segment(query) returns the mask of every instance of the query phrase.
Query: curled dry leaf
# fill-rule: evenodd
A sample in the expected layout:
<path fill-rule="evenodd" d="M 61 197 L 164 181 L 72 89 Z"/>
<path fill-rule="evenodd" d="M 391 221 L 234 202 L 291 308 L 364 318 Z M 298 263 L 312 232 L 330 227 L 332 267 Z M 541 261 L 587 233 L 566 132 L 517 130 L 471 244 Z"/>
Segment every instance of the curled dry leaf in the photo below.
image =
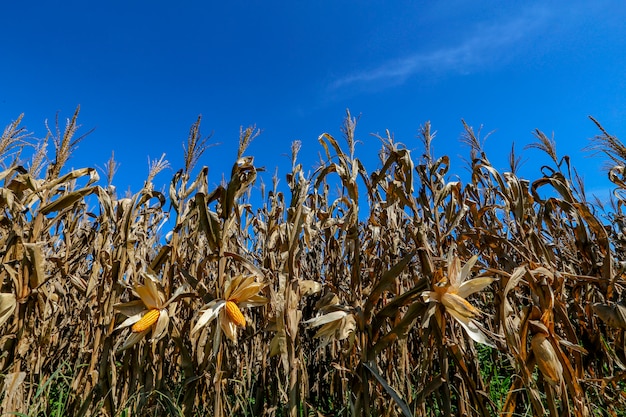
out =
<path fill-rule="evenodd" d="M 322 288 L 322 284 L 316 281 L 312 280 L 300 280 L 298 283 L 300 290 L 301 296 L 308 296 L 319 293 Z"/>
<path fill-rule="evenodd" d="M 338 310 L 303 322 L 301 323 L 314 327 L 322 326 L 313 337 L 321 339 L 321 347 L 325 346 L 333 340 L 344 340 L 354 333 L 356 329 L 356 323 L 354 315 L 342 310 Z"/>
<path fill-rule="evenodd" d="M 608 325 L 612 327 L 622 329 L 626 329 L 626 306 L 618 303 L 618 304 L 611 305 L 602 303 L 596 303 L 591 306 L 593 310 L 598 316 L 598 317 Z"/>
<path fill-rule="evenodd" d="M 317 327 L 322 326 L 313 337 L 321 339 L 321 347 L 325 346 L 333 340 L 343 340 L 351 336 L 356 329 L 356 321 L 354 316 L 347 307 L 343 306 L 338 303 L 338 298 L 335 294 L 329 293 L 324 296 L 316 305 L 318 312 L 317 316 L 302 322 L 302 324 L 312 327 Z"/>
<path fill-rule="evenodd" d="M 4 397 L 2 401 L 1 406 L 6 409 L 15 409 L 25 400 L 24 395 L 24 383 L 27 373 L 22 371 L 20 372 L 15 372 L 7 374 L 4 377 L 3 389 Z"/>

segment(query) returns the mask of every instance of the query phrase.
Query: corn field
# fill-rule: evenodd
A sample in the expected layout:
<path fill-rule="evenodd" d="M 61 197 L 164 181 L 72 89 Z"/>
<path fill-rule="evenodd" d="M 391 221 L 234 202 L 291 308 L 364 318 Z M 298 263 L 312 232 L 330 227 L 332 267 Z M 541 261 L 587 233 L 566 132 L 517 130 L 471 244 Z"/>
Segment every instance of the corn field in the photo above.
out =
<path fill-rule="evenodd" d="M 533 180 L 518 177 L 519 158 L 511 151 L 510 170 L 501 173 L 489 162 L 478 133 L 464 123 L 470 173 L 465 184 L 449 172 L 449 156 L 434 157 L 435 141 L 428 122 L 419 129 L 419 156 L 388 134 L 381 137 L 378 169 L 368 172 L 357 156 L 356 120 L 347 113 L 341 141 L 326 133 L 318 137 L 322 161 L 309 175 L 298 161 L 299 142 L 291 146 L 291 172 L 275 177 L 270 190 L 257 177 L 260 170 L 245 150 L 259 132 L 253 126 L 240 131 L 238 154 L 229 177 L 218 187 L 209 187 L 208 168 L 196 166 L 210 146 L 200 132 L 200 118 L 192 125 L 184 150 L 184 165 L 160 193 L 153 178 L 169 165 L 163 158 L 152 162 L 141 192 L 119 198 L 113 185 L 116 163 L 113 156 L 100 172 L 94 168 L 66 169 L 67 160 L 83 135 L 79 135 L 78 109 L 64 126 L 50 126 L 45 140 L 36 141 L 17 119 L 4 129 L 0 143 L 3 166 L 0 176 L 0 415 L 47 416 L 213 415 L 320 416 L 498 416 L 626 416 L 626 302 L 623 298 L 626 267 L 626 147 L 597 123 L 599 133 L 589 146 L 609 163 L 608 175 L 615 188 L 610 208 L 587 200 L 583 184 L 567 156 L 558 156 L 554 141 L 538 131 L 530 152 L 544 152 L 550 161 Z M 32 160 L 22 160 L 23 149 L 32 149 Z"/>

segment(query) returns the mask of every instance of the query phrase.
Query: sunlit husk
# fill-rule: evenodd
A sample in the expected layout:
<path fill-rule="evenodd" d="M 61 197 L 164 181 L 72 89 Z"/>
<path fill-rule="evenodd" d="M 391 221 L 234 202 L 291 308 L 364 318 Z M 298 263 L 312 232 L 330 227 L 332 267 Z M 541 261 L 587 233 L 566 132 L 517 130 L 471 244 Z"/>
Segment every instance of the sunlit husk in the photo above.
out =
<path fill-rule="evenodd" d="M 259 282 L 255 282 L 255 276 L 250 276 L 246 277 L 242 276 L 237 276 L 225 284 L 224 295 L 224 299 L 231 300 L 238 304 L 245 302 L 249 303 L 250 306 L 257 305 L 261 305 L 267 302 L 266 298 L 259 295 L 258 294 L 265 285 Z"/>
<path fill-rule="evenodd" d="M 217 317 L 221 309 L 225 307 L 226 301 L 222 300 L 214 300 L 203 307 L 199 319 L 194 327 L 191 332 L 193 335 Z"/>
<path fill-rule="evenodd" d="M 480 277 L 476 278 L 463 282 L 460 286 L 457 292 L 457 295 L 463 298 L 467 298 L 469 296 L 473 294 L 481 291 L 487 287 L 495 281 L 495 278 L 489 277 Z"/>
<path fill-rule="evenodd" d="M 155 278 L 152 275 L 146 274 L 144 276 L 144 285 L 136 285 L 134 289 L 145 305 L 148 309 L 152 309 L 159 308 L 165 303 L 165 296 L 159 288 Z"/>
<path fill-rule="evenodd" d="M 16 304 L 16 298 L 14 294 L 0 293 L 0 326 L 6 321 L 7 321 L 14 311 Z"/>
<path fill-rule="evenodd" d="M 124 342 L 118 349 L 119 352 L 126 350 L 132 347 L 146 337 L 146 335 L 150 332 L 151 328 L 148 328 L 141 332 L 132 332 Z"/>
<path fill-rule="evenodd" d="M 219 317 L 219 322 L 221 331 L 232 341 L 235 342 L 237 341 L 237 325 L 227 314 L 223 313 Z M 218 346 L 214 346 L 214 350 L 218 348 Z M 219 331 L 216 331 L 216 335 L 220 333 Z"/>
<path fill-rule="evenodd" d="M 467 318 L 474 318 L 480 315 L 480 311 L 469 303 L 468 301 L 455 294 L 446 293 L 441 296 L 441 302 L 449 311 L 451 310 L 460 315 Z"/>
<path fill-rule="evenodd" d="M 470 337 L 474 341 L 494 348 L 496 347 L 494 343 L 490 341 L 483 331 L 479 328 L 474 320 L 468 317 L 458 313 L 457 310 L 447 310 L 450 315 L 462 326 L 465 331 Z"/>

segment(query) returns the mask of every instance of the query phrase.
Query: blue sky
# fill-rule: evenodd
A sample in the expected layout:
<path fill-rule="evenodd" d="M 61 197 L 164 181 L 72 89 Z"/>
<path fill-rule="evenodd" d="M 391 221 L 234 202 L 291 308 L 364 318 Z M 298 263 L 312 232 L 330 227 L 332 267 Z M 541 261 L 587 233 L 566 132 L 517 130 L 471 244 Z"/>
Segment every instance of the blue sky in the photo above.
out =
<path fill-rule="evenodd" d="M 148 172 L 147 157 L 158 158 L 164 153 L 175 171 L 182 167 L 182 144 L 192 123 L 202 114 L 202 132 L 221 145 L 209 149 L 199 164 L 210 166 L 210 183 L 217 184 L 234 162 L 240 126 L 257 125 L 263 132 L 247 152 L 271 173 L 279 165 L 282 178 L 287 171 L 291 141 L 303 141 L 301 159 L 306 169 L 314 167 L 321 149 L 316 138 L 325 131 L 339 137 L 346 108 L 360 118 L 356 137 L 363 143 L 356 150 L 370 172 L 378 167 L 379 141 L 369 134 L 390 131 L 418 156 L 422 150 L 416 136 L 419 126 L 430 119 L 438 135 L 434 145 L 436 153 L 467 156 L 468 150 L 459 144 L 463 120 L 484 132 L 495 131 L 485 144 L 492 163 L 504 171 L 513 140 L 519 153 L 532 140 L 535 127 L 556 138 L 558 153 L 571 155 L 576 167 L 584 174 L 589 191 L 605 189 L 604 159 L 590 158 L 580 151 L 598 131 L 586 116 L 593 115 L 612 133 L 626 141 L 626 4 L 622 1 L 513 1 L 509 2 L 453 0 L 443 2 L 405 1 L 200 1 L 157 1 L 38 1 L 3 2 L 0 6 L 0 124 L 4 126 L 25 112 L 24 125 L 39 137 L 45 136 L 44 119 L 53 121 L 57 111 L 63 121 L 80 103 L 83 131 L 96 128 L 80 145 L 69 164 L 75 167 L 104 165 L 113 150 L 121 166 L 114 182 L 120 190 L 139 190 Z M 537 178 L 537 167 L 548 160 L 536 150 L 523 151 L 528 177 Z M 457 161 L 451 170 L 462 175 L 465 163 Z M 158 176 L 165 184 L 174 171 Z"/>

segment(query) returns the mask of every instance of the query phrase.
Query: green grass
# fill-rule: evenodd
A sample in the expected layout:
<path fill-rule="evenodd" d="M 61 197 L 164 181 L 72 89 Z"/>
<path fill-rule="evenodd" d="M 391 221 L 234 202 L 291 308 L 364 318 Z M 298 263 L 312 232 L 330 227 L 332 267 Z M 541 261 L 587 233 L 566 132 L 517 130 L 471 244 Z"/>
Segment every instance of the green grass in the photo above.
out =
<path fill-rule="evenodd" d="M 505 402 L 512 383 L 511 377 L 516 373 L 508 361 L 502 354 L 488 346 L 481 344 L 476 344 L 480 366 L 481 377 L 487 384 L 490 398 L 496 406 L 497 410 L 501 410 Z"/>

